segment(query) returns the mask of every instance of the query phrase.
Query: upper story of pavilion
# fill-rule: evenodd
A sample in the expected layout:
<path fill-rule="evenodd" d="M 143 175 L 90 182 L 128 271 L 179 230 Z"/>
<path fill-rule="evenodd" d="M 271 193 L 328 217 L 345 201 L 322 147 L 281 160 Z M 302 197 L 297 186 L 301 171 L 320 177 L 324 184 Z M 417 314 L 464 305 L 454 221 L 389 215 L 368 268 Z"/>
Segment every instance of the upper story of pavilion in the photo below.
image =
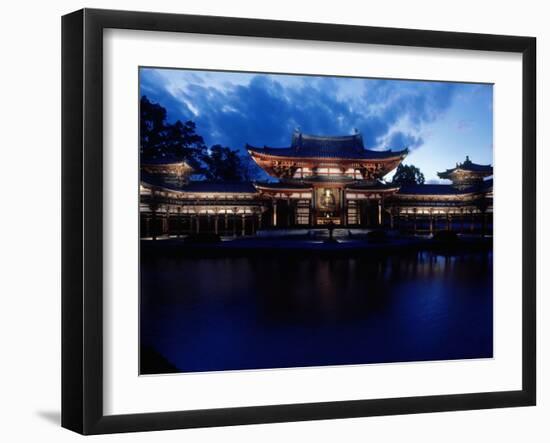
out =
<path fill-rule="evenodd" d="M 450 180 L 454 186 L 460 189 L 482 184 L 485 178 L 493 175 L 493 169 L 492 165 L 484 165 L 473 163 L 466 155 L 466 160 L 461 163 L 457 163 L 455 168 L 449 169 L 445 171 L 437 173 L 440 178 Z"/>
<path fill-rule="evenodd" d="M 394 169 L 401 163 L 408 153 L 407 148 L 397 151 L 390 150 L 378 151 L 365 149 L 362 136 L 357 132 L 351 135 L 341 136 L 323 136 L 303 134 L 299 131 L 294 131 L 290 146 L 278 148 L 264 146 L 263 148 L 246 145 L 247 150 L 255 162 L 272 177 L 288 182 L 324 183 L 328 181 L 345 183 L 356 181 L 376 182 Z"/>
<path fill-rule="evenodd" d="M 193 172 L 193 168 L 184 160 L 176 156 L 164 154 L 163 155 L 153 156 L 141 159 L 140 163 L 141 175 L 141 181 L 148 181 L 149 177 L 152 181 L 161 178 L 164 183 L 171 186 L 182 186 L 188 183 L 190 176 Z"/>

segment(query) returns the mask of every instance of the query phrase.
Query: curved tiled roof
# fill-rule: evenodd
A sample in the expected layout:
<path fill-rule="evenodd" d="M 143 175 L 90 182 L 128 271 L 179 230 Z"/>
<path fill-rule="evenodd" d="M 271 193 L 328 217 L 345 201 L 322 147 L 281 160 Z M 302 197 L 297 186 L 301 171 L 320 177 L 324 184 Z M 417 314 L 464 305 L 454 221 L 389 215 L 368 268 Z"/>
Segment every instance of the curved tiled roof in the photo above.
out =
<path fill-rule="evenodd" d="M 482 165 L 474 163 L 470 160 L 468 155 L 463 163 L 457 163 L 456 167 L 442 172 L 438 172 L 438 176 L 442 178 L 446 178 L 454 172 L 459 170 L 466 171 L 488 175 L 493 175 L 493 169 L 492 165 Z"/>
<path fill-rule="evenodd" d="M 163 179 L 163 177 L 141 172 L 141 181 L 149 185 L 169 190 L 180 192 L 196 193 L 199 192 L 224 193 L 258 193 L 252 182 L 235 182 L 213 181 L 193 181 L 180 185 L 168 182 Z"/>
<path fill-rule="evenodd" d="M 391 158 L 400 156 L 403 157 L 408 153 L 407 149 L 396 151 L 389 150 L 383 151 L 377 151 L 369 150 L 364 148 L 363 139 L 360 133 L 356 133 L 352 135 L 338 136 L 322 136 L 306 134 L 295 131 L 292 135 L 291 146 L 278 148 L 264 146 L 263 148 L 246 145 L 247 150 L 254 153 L 280 157 L 321 158 L 372 159 L 378 159 Z"/>
<path fill-rule="evenodd" d="M 473 185 L 461 189 L 451 184 L 426 184 L 404 185 L 401 187 L 397 194 L 400 195 L 458 195 L 469 194 L 477 192 L 487 192 L 493 187 L 493 180 L 486 180 L 477 185 Z"/>
<path fill-rule="evenodd" d="M 255 185 L 257 187 L 276 190 L 281 189 L 287 189 L 308 190 L 312 187 L 303 183 L 287 182 L 256 182 Z"/>
<path fill-rule="evenodd" d="M 417 184 L 415 185 L 403 185 L 398 192 L 398 194 L 415 195 L 455 195 L 469 193 L 465 190 L 461 190 L 457 188 L 450 184 Z"/>
<path fill-rule="evenodd" d="M 311 176 L 307 176 L 303 178 L 303 181 L 307 183 L 326 182 L 352 182 L 355 180 L 353 177 L 346 175 L 315 175 Z"/>
<path fill-rule="evenodd" d="M 345 189 L 354 190 L 383 190 L 398 189 L 400 185 L 389 183 L 385 183 L 379 180 L 374 182 L 358 182 L 347 185 Z"/>
<path fill-rule="evenodd" d="M 252 153 L 263 154 L 278 157 L 320 158 L 356 159 L 369 160 L 384 159 L 388 158 L 403 157 L 408 153 L 407 149 L 399 151 L 385 150 L 387 151 L 373 151 L 362 148 L 359 150 L 352 149 L 326 144 L 328 145 L 321 145 L 298 148 L 294 147 L 278 148 L 268 147 L 260 148 L 246 145 L 246 149 Z"/>
<path fill-rule="evenodd" d="M 299 150 L 304 149 L 321 149 L 336 149 L 344 151 L 360 151 L 364 149 L 363 140 L 361 134 L 357 133 L 352 135 L 338 136 L 324 136 L 305 134 L 294 131 L 291 142 L 291 147 L 295 148 Z"/>
<path fill-rule="evenodd" d="M 194 181 L 182 186 L 181 189 L 186 192 L 209 192 L 220 193 L 224 192 L 229 193 L 258 193 L 252 182 L 223 182 L 201 181 Z"/>

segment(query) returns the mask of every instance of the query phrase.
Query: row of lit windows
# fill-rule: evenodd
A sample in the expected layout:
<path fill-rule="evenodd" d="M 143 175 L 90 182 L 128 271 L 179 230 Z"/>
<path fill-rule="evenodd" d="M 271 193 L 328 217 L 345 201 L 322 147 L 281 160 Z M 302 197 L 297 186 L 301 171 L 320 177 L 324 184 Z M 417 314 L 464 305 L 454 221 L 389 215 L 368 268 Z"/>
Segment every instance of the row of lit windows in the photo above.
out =
<path fill-rule="evenodd" d="M 291 198 L 292 199 L 300 199 L 298 198 L 307 199 L 311 199 L 311 193 L 295 193 L 287 194 L 281 193 L 277 193 L 273 195 L 273 197 L 283 199 Z"/>
<path fill-rule="evenodd" d="M 229 215 L 236 214 L 241 215 L 256 214 L 259 212 L 249 208 L 218 209 L 212 208 L 195 209 L 193 208 L 182 208 L 179 212 L 174 208 L 170 208 L 167 210 L 164 208 L 158 212 L 164 214 L 168 213 L 171 215 L 198 215 L 196 214 L 205 215 Z M 151 212 L 147 206 L 141 206 L 140 209 L 141 212 Z"/>
<path fill-rule="evenodd" d="M 156 195 L 168 198 L 179 199 L 193 200 L 198 199 L 221 200 L 252 200 L 258 196 L 251 194 L 240 194 L 218 193 L 185 194 L 165 192 L 166 191 L 159 191 L 154 194 Z M 151 195 L 150 189 L 141 186 L 140 191 L 141 195 Z"/>
<path fill-rule="evenodd" d="M 255 198 L 256 196 L 249 194 L 227 194 L 223 193 L 221 194 L 185 194 L 183 197 L 186 199 L 206 199 L 227 200 L 250 200 Z"/>
<path fill-rule="evenodd" d="M 454 208 L 444 209 L 433 209 L 431 210 L 427 208 L 420 208 L 416 209 L 416 211 L 412 208 L 402 208 L 398 211 L 400 215 L 443 215 L 452 214 L 454 215 L 458 214 L 462 214 L 466 215 L 470 213 L 478 213 L 478 210 L 469 210 L 463 211 L 459 209 Z"/>
<path fill-rule="evenodd" d="M 352 193 L 346 192 L 345 197 L 346 195 L 346 199 L 350 200 L 357 199 L 374 199 L 376 200 L 381 198 L 381 194 L 370 194 L 356 193 Z"/>
<path fill-rule="evenodd" d="M 293 178 L 303 178 L 310 177 L 315 175 L 320 176 L 347 176 L 358 180 L 364 178 L 360 170 L 356 169 L 350 168 L 344 171 L 342 168 L 328 168 L 330 167 L 317 168 L 314 172 L 311 168 L 302 167 L 304 168 L 299 168 L 294 172 Z"/>

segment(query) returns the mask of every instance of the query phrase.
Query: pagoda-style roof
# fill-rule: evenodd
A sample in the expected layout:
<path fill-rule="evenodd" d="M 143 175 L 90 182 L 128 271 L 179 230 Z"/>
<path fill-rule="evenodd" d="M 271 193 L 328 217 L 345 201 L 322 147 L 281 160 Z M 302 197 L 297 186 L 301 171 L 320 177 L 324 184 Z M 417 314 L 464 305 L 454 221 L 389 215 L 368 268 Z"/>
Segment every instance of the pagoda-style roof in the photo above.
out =
<path fill-rule="evenodd" d="M 325 159 L 342 159 L 365 160 L 390 159 L 400 157 L 404 158 L 409 151 L 406 149 L 395 151 L 389 150 L 381 151 L 365 150 L 362 137 L 360 133 L 343 136 L 322 136 L 305 134 L 295 131 L 292 136 L 291 147 L 255 147 L 247 144 L 246 148 L 252 155 L 256 154 L 273 157 L 298 158 Z"/>
<path fill-rule="evenodd" d="M 433 196 L 456 195 L 461 195 L 482 192 L 487 192 L 491 190 L 493 185 L 493 180 L 486 180 L 478 184 L 474 184 L 463 188 L 459 188 L 450 184 L 425 184 L 403 185 L 396 194 L 398 195 L 421 196 Z"/>
<path fill-rule="evenodd" d="M 466 160 L 462 163 L 457 163 L 455 168 L 449 169 L 442 172 L 438 172 L 438 177 L 445 179 L 452 179 L 461 174 L 472 175 L 483 177 L 493 175 L 493 167 L 490 165 L 482 165 L 474 163 L 466 155 Z"/>
<path fill-rule="evenodd" d="M 467 193 L 467 192 L 448 184 L 416 184 L 414 185 L 406 185 L 402 186 L 398 192 L 398 195 L 457 195 Z"/>
<path fill-rule="evenodd" d="M 193 172 L 193 167 L 189 165 L 190 164 L 180 157 L 162 154 L 163 155 L 147 156 L 141 156 L 140 161 L 141 174 L 150 175 L 155 175 L 164 176 L 164 180 L 167 182 L 183 183 L 187 181 L 188 176 Z"/>
<path fill-rule="evenodd" d="M 184 160 L 180 157 L 162 154 L 153 156 L 141 156 L 140 161 L 140 173 L 143 181 L 143 177 L 149 177 L 149 181 L 155 181 L 162 182 L 163 186 L 183 186 L 186 182 L 194 169 Z"/>
<path fill-rule="evenodd" d="M 296 182 L 256 182 L 254 186 L 258 189 L 277 190 L 283 190 L 290 191 L 288 190 L 296 191 L 311 190 L 312 188 L 311 186 L 304 183 Z"/>
<path fill-rule="evenodd" d="M 346 186 L 346 190 L 369 191 L 392 191 L 392 190 L 396 191 L 400 188 L 399 185 L 391 183 L 386 183 L 379 180 L 373 182 L 365 181 L 361 181 L 350 184 Z"/>
<path fill-rule="evenodd" d="M 170 191 L 189 193 L 226 193 L 235 194 L 240 193 L 253 194 L 258 193 L 253 183 L 249 181 L 240 182 L 222 181 L 193 181 L 183 184 L 179 184 L 167 181 L 162 177 L 155 175 L 142 172 L 141 175 L 141 182 L 146 185 Z"/>
<path fill-rule="evenodd" d="M 196 193 L 204 192 L 215 193 L 229 193 L 233 194 L 238 193 L 249 193 L 251 194 L 258 193 L 253 183 L 248 181 L 243 182 L 205 181 L 192 181 L 182 187 L 183 192 Z"/>

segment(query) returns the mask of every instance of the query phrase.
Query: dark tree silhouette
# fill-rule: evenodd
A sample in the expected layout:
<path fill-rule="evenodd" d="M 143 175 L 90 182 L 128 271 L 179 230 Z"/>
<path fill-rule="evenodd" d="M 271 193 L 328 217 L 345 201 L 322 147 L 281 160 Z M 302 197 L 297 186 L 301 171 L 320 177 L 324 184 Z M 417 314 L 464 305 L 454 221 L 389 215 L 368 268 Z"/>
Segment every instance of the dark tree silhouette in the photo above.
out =
<path fill-rule="evenodd" d="M 210 149 L 208 153 L 202 157 L 202 160 L 205 165 L 204 172 L 205 178 L 210 180 L 231 181 L 239 181 L 247 179 L 247 166 L 237 151 L 220 145 L 213 145 Z"/>
<path fill-rule="evenodd" d="M 193 159 L 198 160 L 205 153 L 207 148 L 202 137 L 196 133 L 196 124 L 192 121 L 188 121 L 184 123 L 178 120 L 173 124 L 167 125 L 166 130 L 167 139 L 166 142 L 166 150 L 168 153 L 188 159 Z"/>
<path fill-rule="evenodd" d="M 167 110 L 159 104 L 151 102 L 146 96 L 142 96 L 140 103 L 140 152 L 143 159 L 166 157 L 185 160 L 195 170 L 196 174 L 207 180 L 232 181 L 253 180 L 261 174 L 256 164 L 247 156 L 241 156 L 238 151 L 218 144 L 207 149 L 202 136 L 197 133 L 196 124 L 192 121 L 182 122 L 178 120 L 172 124 L 167 121 Z"/>
<path fill-rule="evenodd" d="M 422 184 L 425 182 L 425 178 L 421 170 L 413 165 L 406 165 L 400 164 L 397 169 L 395 174 L 393 177 L 393 183 L 401 185 Z"/>
<path fill-rule="evenodd" d="M 187 160 L 192 166 L 197 167 L 200 165 L 200 159 L 205 153 L 207 148 L 202 137 L 196 133 L 196 126 L 194 122 L 188 121 L 184 123 L 178 120 L 174 123 L 167 122 L 167 114 L 166 109 L 159 104 L 153 103 L 145 96 L 142 96 L 140 103 L 140 148 L 143 158 L 163 156 L 169 156 Z"/>
<path fill-rule="evenodd" d="M 140 145 L 141 153 L 147 155 L 153 155 L 157 150 L 162 150 L 165 140 L 166 115 L 167 115 L 165 108 L 164 108 L 158 104 L 151 103 L 146 96 L 142 96 L 140 102 Z"/>

